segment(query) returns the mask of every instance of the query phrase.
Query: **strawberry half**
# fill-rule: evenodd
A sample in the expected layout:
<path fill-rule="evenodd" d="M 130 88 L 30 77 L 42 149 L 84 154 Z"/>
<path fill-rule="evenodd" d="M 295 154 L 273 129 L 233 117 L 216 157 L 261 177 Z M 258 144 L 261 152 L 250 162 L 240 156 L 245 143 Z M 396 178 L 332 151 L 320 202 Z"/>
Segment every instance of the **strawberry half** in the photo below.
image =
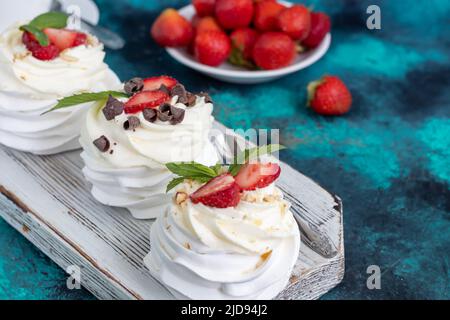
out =
<path fill-rule="evenodd" d="M 64 29 L 45 28 L 44 32 L 47 36 L 52 44 L 54 44 L 60 51 L 77 46 L 86 42 L 86 35 L 78 32 Z"/>
<path fill-rule="evenodd" d="M 22 36 L 22 41 L 23 43 L 29 51 L 32 51 L 40 46 L 39 42 L 36 39 L 33 34 L 30 33 L 25 31 Z"/>
<path fill-rule="evenodd" d="M 38 43 L 38 47 L 34 48 L 31 52 L 33 56 L 34 57 L 39 60 L 45 61 L 52 60 L 58 57 L 60 53 L 60 50 L 53 44 L 51 44 L 47 46 L 40 46 Z"/>
<path fill-rule="evenodd" d="M 190 198 L 193 203 L 201 203 L 207 206 L 218 208 L 222 208 L 233 207 L 239 203 L 240 199 L 240 188 L 237 184 L 233 176 L 227 173 L 214 178 L 191 195 Z"/>
<path fill-rule="evenodd" d="M 178 82 L 177 80 L 168 76 L 158 76 L 156 77 L 152 77 L 145 79 L 144 80 L 144 84 L 143 91 L 152 91 L 160 89 L 161 85 L 165 85 L 169 90 L 177 84 Z"/>
<path fill-rule="evenodd" d="M 170 99 L 169 95 L 164 92 L 159 90 L 153 91 L 145 91 L 135 94 L 129 101 L 125 103 L 124 111 L 126 114 L 130 114 L 139 112 L 146 108 L 153 108 L 157 107 Z"/>
<path fill-rule="evenodd" d="M 281 172 L 281 169 L 278 164 L 270 163 L 248 163 L 242 167 L 239 172 L 235 177 L 236 183 L 240 186 L 242 190 L 248 191 L 266 187 L 278 178 Z"/>

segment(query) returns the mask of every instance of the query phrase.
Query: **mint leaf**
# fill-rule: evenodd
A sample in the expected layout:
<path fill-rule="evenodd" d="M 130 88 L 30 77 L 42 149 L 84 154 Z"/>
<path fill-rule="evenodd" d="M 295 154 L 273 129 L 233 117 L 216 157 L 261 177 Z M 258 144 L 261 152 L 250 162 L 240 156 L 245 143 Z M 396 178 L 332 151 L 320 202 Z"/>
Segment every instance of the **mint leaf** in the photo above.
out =
<path fill-rule="evenodd" d="M 29 24 L 30 25 L 38 29 L 42 30 L 46 28 L 50 28 L 61 29 L 65 28 L 67 25 L 68 15 L 64 13 L 60 12 L 48 12 L 43 14 L 42 14 L 34 18 Z"/>
<path fill-rule="evenodd" d="M 228 170 L 231 175 L 236 176 L 244 163 L 257 159 L 263 155 L 273 153 L 286 148 L 282 145 L 278 144 L 270 144 L 245 150 L 240 154 L 235 157 L 234 162 L 229 168 Z"/>
<path fill-rule="evenodd" d="M 110 95 L 114 97 L 129 97 L 125 93 L 116 91 L 103 91 L 105 92 L 88 93 L 84 93 L 78 94 L 71 96 L 58 100 L 58 103 L 54 107 L 47 111 L 41 114 L 42 115 L 53 111 L 59 109 L 65 108 L 84 103 L 89 102 L 105 100 L 106 101 Z"/>
<path fill-rule="evenodd" d="M 167 163 L 166 166 L 171 172 L 179 176 L 184 177 L 206 177 L 213 178 L 217 176 L 216 172 L 211 168 L 201 164 L 193 162 L 181 162 L 179 163 Z"/>
<path fill-rule="evenodd" d="M 46 34 L 39 29 L 31 25 L 24 25 L 20 27 L 21 32 L 22 31 L 25 31 L 30 33 L 34 35 L 34 36 L 41 46 L 48 46 L 49 44 L 49 40 Z"/>
<path fill-rule="evenodd" d="M 222 167 L 222 164 L 221 163 L 217 163 L 216 165 L 209 167 L 212 169 L 213 169 L 217 176 L 218 175 L 219 175 L 221 171 Z"/>
<path fill-rule="evenodd" d="M 175 178 L 169 182 L 166 189 L 166 193 L 170 191 L 170 190 L 174 188 L 178 185 L 182 183 L 185 179 L 184 177 L 177 177 L 179 178 Z"/>
<path fill-rule="evenodd" d="M 50 42 L 47 36 L 43 31 L 43 29 L 48 28 L 52 28 L 61 29 L 66 27 L 67 25 L 68 16 L 64 13 L 60 12 L 49 12 L 40 15 L 33 19 L 29 24 L 21 26 L 20 29 L 22 31 L 26 31 L 34 35 L 37 40 L 41 46 L 48 46 Z"/>

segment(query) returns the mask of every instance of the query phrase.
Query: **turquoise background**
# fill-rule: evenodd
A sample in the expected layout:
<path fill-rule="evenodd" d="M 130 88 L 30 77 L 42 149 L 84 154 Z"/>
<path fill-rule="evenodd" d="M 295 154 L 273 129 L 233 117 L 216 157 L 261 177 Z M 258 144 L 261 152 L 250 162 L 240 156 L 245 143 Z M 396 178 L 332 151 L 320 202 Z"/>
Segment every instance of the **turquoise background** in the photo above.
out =
<path fill-rule="evenodd" d="M 289 146 L 289 150 L 281 153 L 282 159 L 343 198 L 346 260 L 346 272 L 344 280 L 337 288 L 325 295 L 323 299 L 419 299 L 450 299 L 450 66 L 450 2 L 446 0 L 365 1 L 337 0 L 302 1 L 330 14 L 333 22 L 331 49 L 322 60 L 305 70 L 271 83 L 249 86 L 226 84 L 203 76 L 175 62 L 149 38 L 149 27 L 159 12 L 166 6 L 180 7 L 188 1 L 152 1 L 136 0 L 122 1 L 96 0 L 102 12 L 100 23 L 121 33 L 128 41 L 124 51 L 108 52 L 107 61 L 123 80 L 136 76 L 168 74 L 180 79 L 190 91 L 209 90 L 215 101 L 215 118 L 232 128 L 281 128 L 282 144 Z M 0 220 L 0 299 L 93 299 L 85 290 L 71 291 L 65 288 L 66 274 L 4 222 Z M 305 87 L 309 81 L 319 78 L 324 74 L 337 74 L 347 83 L 354 96 L 353 110 L 345 117 L 327 118 L 316 115 L 305 107 Z M 366 8 L 372 4 L 379 4 L 382 14 L 382 30 L 371 31 L 366 28 Z M 367 290 L 367 266 L 376 264 L 382 269 L 381 290 Z"/>

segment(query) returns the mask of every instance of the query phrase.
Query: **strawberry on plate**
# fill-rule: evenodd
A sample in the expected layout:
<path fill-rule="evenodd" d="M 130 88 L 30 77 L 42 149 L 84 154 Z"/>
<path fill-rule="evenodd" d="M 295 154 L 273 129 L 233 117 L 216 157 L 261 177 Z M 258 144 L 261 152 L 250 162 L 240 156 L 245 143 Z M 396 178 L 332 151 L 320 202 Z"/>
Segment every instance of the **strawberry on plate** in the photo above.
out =
<path fill-rule="evenodd" d="M 267 32 L 258 37 L 253 49 L 253 58 L 255 62 L 260 68 L 270 70 L 284 67 L 290 64 L 295 57 L 295 44 L 289 36 L 280 32 Z"/>
<path fill-rule="evenodd" d="M 243 29 L 238 29 L 232 32 L 230 36 L 233 47 L 239 50 L 243 55 L 244 59 L 252 59 L 252 54 L 253 48 L 259 35 L 258 32 L 250 28 L 241 28 Z"/>
<path fill-rule="evenodd" d="M 318 46 L 322 41 L 331 28 L 331 22 L 329 16 L 324 13 L 320 12 L 311 12 L 311 29 L 308 37 L 301 43 L 310 48 L 314 48 Z"/>
<path fill-rule="evenodd" d="M 189 197 L 194 204 L 201 203 L 207 206 L 218 208 L 222 208 L 233 207 L 239 203 L 240 199 L 240 188 L 237 184 L 233 176 L 227 173 L 226 173 L 214 178 L 200 188 Z"/>
<path fill-rule="evenodd" d="M 170 99 L 170 96 L 166 93 L 162 91 L 158 90 L 152 91 L 143 91 L 136 94 L 128 100 L 125 104 L 124 110 L 126 114 L 131 114 L 139 112 L 146 108 L 155 108 L 162 104 Z"/>
<path fill-rule="evenodd" d="M 214 14 L 214 12 L 215 4 L 216 0 L 193 0 L 192 3 L 196 10 L 198 16 L 202 17 L 206 16 L 210 16 Z"/>
<path fill-rule="evenodd" d="M 235 178 L 236 182 L 242 190 L 249 191 L 254 190 L 259 188 L 263 188 L 268 186 L 278 178 L 281 172 L 281 168 L 278 164 L 270 163 L 261 163 L 248 163 L 243 166 L 238 173 Z"/>
<path fill-rule="evenodd" d="M 199 34 L 205 31 L 222 31 L 221 27 L 220 26 L 214 17 L 208 16 L 206 17 L 199 18 L 196 22 L 195 27 L 196 34 Z"/>
<path fill-rule="evenodd" d="M 154 40 L 160 45 L 166 47 L 181 47 L 189 45 L 192 39 L 193 35 L 193 28 L 189 21 L 178 13 L 175 9 L 170 8 L 163 11 L 160 16 L 156 19 L 151 28 L 151 34 Z"/>
<path fill-rule="evenodd" d="M 303 5 L 294 5 L 293 7 L 287 8 L 281 12 L 278 16 L 278 26 L 281 31 L 289 35 L 292 39 L 297 40 L 304 40 L 309 34 L 311 27 L 311 18 L 309 9 Z"/>
<path fill-rule="evenodd" d="M 49 39 L 50 43 L 54 44 L 60 51 L 80 45 L 85 44 L 87 39 L 86 35 L 82 33 L 75 31 L 64 29 L 45 28 L 43 31 Z"/>
<path fill-rule="evenodd" d="M 250 24 L 252 19 L 254 10 L 253 5 L 253 0 L 216 0 L 215 11 L 215 15 L 221 26 L 225 29 L 234 29 L 246 27 Z"/>
<path fill-rule="evenodd" d="M 352 95 L 344 83 L 337 76 L 325 76 L 320 80 L 312 82 L 308 85 L 308 105 L 316 112 L 323 115 L 341 115 L 348 112 L 352 103 Z"/>
<path fill-rule="evenodd" d="M 255 4 L 253 21 L 255 28 L 261 31 L 277 31 L 278 27 L 278 22 L 277 17 L 281 11 L 287 7 L 275 1 L 263 0 Z"/>
<path fill-rule="evenodd" d="M 169 90 L 177 84 L 178 82 L 177 80 L 171 77 L 163 75 L 164 76 L 159 76 L 147 78 L 143 80 L 144 84 L 142 91 L 152 91 L 160 89 L 161 85 L 162 85 L 166 86 Z"/>
<path fill-rule="evenodd" d="M 224 32 L 220 31 L 206 31 L 197 35 L 195 39 L 194 47 L 194 51 L 196 59 L 201 63 L 212 66 L 218 66 L 227 59 L 231 51 L 231 42 L 228 36 Z"/>

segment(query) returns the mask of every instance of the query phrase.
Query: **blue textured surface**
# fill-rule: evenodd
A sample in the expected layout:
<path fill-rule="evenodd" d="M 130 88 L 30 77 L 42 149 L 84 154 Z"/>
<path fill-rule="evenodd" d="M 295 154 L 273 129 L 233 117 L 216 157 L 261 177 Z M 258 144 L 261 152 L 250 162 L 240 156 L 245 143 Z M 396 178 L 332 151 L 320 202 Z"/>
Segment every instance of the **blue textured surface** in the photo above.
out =
<path fill-rule="evenodd" d="M 138 75 L 171 74 L 193 91 L 202 90 L 210 91 L 215 99 L 215 117 L 232 128 L 281 128 L 282 140 L 290 149 L 282 154 L 282 159 L 317 181 L 327 189 L 341 196 L 344 202 L 346 273 L 343 283 L 326 295 L 325 299 L 359 299 L 402 298 L 450 299 L 450 59 L 450 3 L 445 0 L 374 1 L 320 0 L 305 2 L 332 15 L 333 25 L 333 42 L 330 50 L 324 58 L 312 67 L 272 83 L 252 86 L 240 86 L 222 83 L 203 76 L 174 62 L 162 49 L 155 46 L 148 36 L 149 26 L 164 6 L 180 7 L 188 1 L 152 1 L 138 0 L 120 1 L 96 0 L 102 12 L 101 23 L 121 33 L 129 42 L 122 52 L 108 52 L 107 61 L 123 80 Z M 0 299 L 91 299 L 90 293 L 65 289 L 65 273 L 5 223 L 0 221 Z M 339 118 L 325 118 L 315 115 L 304 107 L 306 84 L 326 73 L 340 75 L 354 94 L 354 107 L 349 115 Z M 382 11 L 382 30 L 372 32 L 365 27 L 366 9 L 369 4 L 378 4 Z M 368 290 L 366 286 L 366 268 L 373 264 L 381 266 L 381 290 Z"/>

